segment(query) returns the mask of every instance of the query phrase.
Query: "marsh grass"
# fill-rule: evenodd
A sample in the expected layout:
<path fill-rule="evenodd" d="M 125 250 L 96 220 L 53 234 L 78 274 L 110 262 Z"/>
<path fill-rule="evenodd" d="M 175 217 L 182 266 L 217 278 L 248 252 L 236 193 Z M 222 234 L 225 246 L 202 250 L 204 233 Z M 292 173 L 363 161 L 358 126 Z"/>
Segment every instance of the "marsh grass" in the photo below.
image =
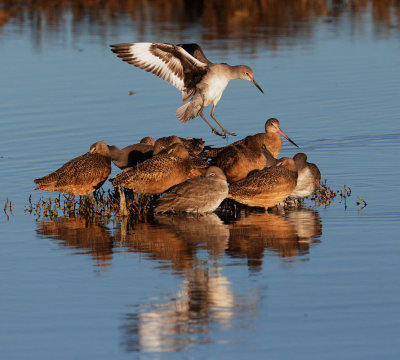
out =
<path fill-rule="evenodd" d="M 94 194 L 87 197 L 76 197 L 63 195 L 53 198 L 49 197 L 41 198 L 36 202 L 32 202 L 31 195 L 28 200 L 28 205 L 24 207 L 24 213 L 34 214 L 36 220 L 42 218 L 55 219 L 59 217 L 84 217 L 88 223 L 101 219 L 107 222 L 115 222 L 125 218 L 132 223 L 149 221 L 153 218 L 155 205 L 159 196 L 148 196 L 135 193 L 128 189 L 121 189 L 125 193 L 127 212 L 128 216 L 124 216 L 124 212 L 120 208 L 120 194 L 117 188 L 106 190 L 98 189 Z M 287 199 L 278 206 L 284 210 L 308 207 L 316 208 L 321 207 L 328 208 L 338 196 L 345 209 L 348 207 L 348 200 L 351 196 L 352 192 L 350 187 L 344 185 L 342 189 L 335 191 L 330 187 L 325 179 L 320 186 L 309 198 L 293 200 Z M 221 204 L 217 211 L 219 215 L 228 221 L 237 219 L 244 210 L 245 213 L 256 212 L 265 212 L 264 208 L 252 208 L 237 202 L 231 199 L 225 199 Z M 3 209 L 7 216 L 12 215 L 13 205 L 7 198 Z M 358 196 L 357 206 L 361 206 L 362 210 L 367 204 L 362 198 Z"/>
<path fill-rule="evenodd" d="M 92 195 L 85 197 L 76 197 L 63 195 L 53 198 L 49 197 L 41 198 L 36 202 L 32 202 L 31 195 L 28 200 L 28 205 L 24 207 L 24 214 L 33 214 L 36 220 L 42 218 L 55 219 L 59 217 L 71 218 L 74 217 L 83 217 L 89 222 L 100 219 L 110 222 L 119 221 L 122 216 L 120 210 L 119 200 L 120 202 L 119 192 L 115 189 L 105 191 L 100 189 Z M 151 197 L 135 194 L 126 190 L 127 205 L 129 217 L 141 221 L 145 220 L 148 215 L 151 211 L 151 205 L 155 200 Z"/>

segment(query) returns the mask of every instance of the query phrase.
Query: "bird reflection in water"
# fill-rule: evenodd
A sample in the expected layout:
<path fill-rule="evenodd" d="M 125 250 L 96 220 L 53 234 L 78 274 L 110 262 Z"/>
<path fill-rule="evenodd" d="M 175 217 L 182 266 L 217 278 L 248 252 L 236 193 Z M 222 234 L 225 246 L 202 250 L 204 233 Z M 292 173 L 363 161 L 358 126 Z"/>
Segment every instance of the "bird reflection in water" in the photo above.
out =
<path fill-rule="evenodd" d="M 296 229 L 297 234 L 299 243 L 314 244 L 319 242 L 319 238 L 322 234 L 322 225 L 321 220 L 317 212 L 315 211 L 304 209 L 298 209 L 296 210 L 288 211 L 286 214 L 286 218 L 291 225 Z"/>
<path fill-rule="evenodd" d="M 224 251 L 227 246 L 229 237 L 229 229 L 220 219 L 216 214 L 213 213 L 201 216 L 155 216 L 155 224 L 140 223 L 135 224 L 134 231 L 124 229 L 122 222 L 120 231 L 115 234 L 115 240 L 120 242 L 128 251 L 145 253 L 149 259 L 157 260 L 161 262 L 160 268 L 170 267 L 178 271 L 184 271 L 193 266 L 193 261 L 199 249 L 206 249 L 210 255 L 214 258 L 222 257 Z"/>
<path fill-rule="evenodd" d="M 38 221 L 36 231 L 39 236 L 50 239 L 58 240 L 58 245 L 81 250 L 79 253 L 84 254 L 91 254 L 98 267 L 97 271 L 105 271 L 111 263 L 113 251 L 113 239 L 108 228 L 99 222 L 87 223 L 84 218 L 76 217 L 78 218 L 60 218 L 50 221 Z"/>
<path fill-rule="evenodd" d="M 230 236 L 228 253 L 234 257 L 247 258 L 250 269 L 254 271 L 260 271 L 263 258 L 265 254 L 265 250 L 269 250 L 273 254 L 295 261 L 295 256 L 301 256 L 309 253 L 310 243 L 315 243 L 322 234 L 322 228 L 321 221 L 317 212 L 305 209 L 288 211 L 284 216 L 271 213 L 261 213 L 253 212 L 230 225 Z"/>
<path fill-rule="evenodd" d="M 226 255 L 234 257 L 247 257 L 251 269 L 259 269 L 266 248 L 272 250 L 274 254 L 284 257 L 300 256 L 307 253 L 312 242 L 321 235 L 321 222 L 316 212 L 302 209 L 289 212 L 283 216 L 269 213 L 251 213 L 231 224 L 224 224 L 216 214 L 195 217 L 183 216 L 156 216 L 156 225 L 137 224 L 134 233 L 124 236 L 124 245 L 132 251 L 147 253 L 150 258 L 162 261 L 164 268 L 167 261 L 183 280 L 176 292 L 159 296 L 154 302 L 134 305 L 134 311 L 126 314 L 121 328 L 123 340 L 122 344 L 127 351 L 184 351 L 196 344 L 208 344 L 216 341 L 211 332 L 217 329 L 225 331 L 240 325 L 240 319 L 256 318 L 260 295 L 256 290 L 245 285 L 235 286 L 227 276 L 221 264 Z"/>
<path fill-rule="evenodd" d="M 103 224 L 86 224 L 84 220 L 79 218 L 62 219 L 38 222 L 37 232 L 41 237 L 59 240 L 59 245 L 82 250 L 78 253 L 90 254 L 100 266 L 109 265 L 116 247 L 120 250 L 144 254 L 147 260 L 155 260 L 157 269 L 171 269 L 173 274 L 182 280 L 177 289 L 169 293 L 159 294 L 142 304 L 133 304 L 133 311 L 123 315 L 123 322 L 121 326 L 122 338 L 121 344 L 126 351 L 184 351 L 196 344 L 206 344 L 224 340 L 223 333 L 238 327 L 242 326 L 242 319 L 246 319 L 246 327 L 250 319 L 256 319 L 259 300 L 262 296 L 251 283 L 241 282 L 237 285 L 226 275 L 230 272 L 222 265 L 233 262 L 228 258 L 246 258 L 249 269 L 256 274 L 261 268 L 264 256 L 268 253 L 295 261 L 309 253 L 311 245 L 317 242 L 322 233 L 321 221 L 316 211 L 301 209 L 280 214 L 251 212 L 242 216 L 236 221 L 226 225 L 215 213 L 199 216 L 155 216 L 153 224 L 136 223 L 132 232 L 124 222 L 113 237 Z M 221 331 L 222 335 L 215 338 L 214 331 Z"/>
<path fill-rule="evenodd" d="M 123 345 L 127 351 L 183 351 L 189 349 L 191 345 L 212 343 L 216 341 L 208 334 L 215 325 L 225 330 L 232 328 L 234 320 L 238 317 L 238 313 L 243 314 L 247 319 L 256 316 L 258 296 L 254 290 L 238 296 L 234 292 L 231 281 L 223 274 L 223 268 L 218 263 L 228 246 L 229 236 L 229 229 L 216 214 L 208 214 L 200 217 L 162 216 L 156 216 L 157 226 L 151 230 L 147 229 L 143 232 L 137 227 L 129 240 L 129 234 L 125 239 L 125 245 L 131 241 L 132 251 L 151 252 L 153 258 L 170 260 L 174 269 L 180 269 L 179 273 L 184 279 L 175 293 L 159 296 L 164 299 L 158 303 L 135 304 L 135 311 L 124 316 L 124 323 L 121 327 L 123 335 Z"/>

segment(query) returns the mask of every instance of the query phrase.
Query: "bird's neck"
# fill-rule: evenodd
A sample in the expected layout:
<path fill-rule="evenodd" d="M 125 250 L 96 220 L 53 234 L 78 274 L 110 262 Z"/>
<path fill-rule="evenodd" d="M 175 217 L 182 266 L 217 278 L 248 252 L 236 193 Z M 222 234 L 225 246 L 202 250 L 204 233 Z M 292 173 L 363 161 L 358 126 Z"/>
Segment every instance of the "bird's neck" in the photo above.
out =
<path fill-rule="evenodd" d="M 267 132 L 265 138 L 265 145 L 267 149 L 272 155 L 275 158 L 277 158 L 280 152 L 282 141 L 281 137 L 276 133 L 271 132 Z"/>
<path fill-rule="evenodd" d="M 225 63 L 220 63 L 218 64 L 213 64 L 210 68 L 212 76 L 218 77 L 222 77 L 226 79 L 228 81 L 240 78 L 240 73 L 239 66 L 231 66 Z"/>
<path fill-rule="evenodd" d="M 228 64 L 229 70 L 229 80 L 239 79 L 241 76 L 241 70 L 240 65 L 230 66 Z"/>
<path fill-rule="evenodd" d="M 116 160 L 120 158 L 121 156 L 122 151 L 117 147 L 113 145 L 112 146 L 108 146 L 111 157 L 112 160 Z"/>

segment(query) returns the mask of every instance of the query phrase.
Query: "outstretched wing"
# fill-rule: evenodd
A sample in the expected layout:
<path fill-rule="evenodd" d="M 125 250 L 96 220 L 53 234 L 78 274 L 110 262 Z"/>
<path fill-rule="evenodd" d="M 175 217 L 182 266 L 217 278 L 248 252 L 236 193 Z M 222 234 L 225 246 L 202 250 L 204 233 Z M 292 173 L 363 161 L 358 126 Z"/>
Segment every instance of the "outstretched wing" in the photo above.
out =
<path fill-rule="evenodd" d="M 201 48 L 198 44 L 194 43 L 189 43 L 185 44 L 176 44 L 181 47 L 187 52 L 198 60 L 206 64 L 212 64 L 212 62 L 208 60 L 208 59 L 203 52 Z"/>
<path fill-rule="evenodd" d="M 123 60 L 133 65 L 152 73 L 165 80 L 182 92 L 189 91 L 195 86 L 193 79 L 196 79 L 197 83 L 205 73 L 208 65 L 198 60 L 183 49 L 182 47 L 171 44 L 161 43 L 124 43 L 118 44 L 110 45 L 113 52 Z"/>

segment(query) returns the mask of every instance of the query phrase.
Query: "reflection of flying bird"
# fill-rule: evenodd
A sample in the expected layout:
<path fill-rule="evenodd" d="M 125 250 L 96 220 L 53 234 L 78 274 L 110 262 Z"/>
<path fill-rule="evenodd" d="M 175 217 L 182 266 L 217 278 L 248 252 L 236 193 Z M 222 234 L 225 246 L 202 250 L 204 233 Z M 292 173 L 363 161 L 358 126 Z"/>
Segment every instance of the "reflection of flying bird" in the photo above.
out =
<path fill-rule="evenodd" d="M 228 134 L 235 135 L 225 129 L 214 116 L 215 107 L 221 97 L 223 92 L 230 81 L 236 79 L 243 79 L 252 82 L 262 93 L 263 91 L 254 79 L 252 69 L 245 65 L 230 66 L 224 63 L 212 63 L 205 56 L 198 44 L 184 44 L 180 46 L 163 43 L 123 43 L 111 45 L 112 51 L 123 60 L 131 64 L 154 74 L 178 88 L 182 93 L 182 99 L 185 104 L 176 110 L 176 116 L 182 122 L 186 122 L 200 115 L 205 122 L 209 125 L 214 133 L 221 136 Z M 203 109 L 212 104 L 211 118 L 220 126 L 222 132 L 218 131 L 204 116 Z"/>
<path fill-rule="evenodd" d="M 74 195 L 89 195 L 103 184 L 111 172 L 111 158 L 109 148 L 102 140 L 91 145 L 89 152 L 73 159 L 66 163 L 59 169 L 41 178 L 33 180 L 38 186 L 34 190 L 57 191 Z"/>

